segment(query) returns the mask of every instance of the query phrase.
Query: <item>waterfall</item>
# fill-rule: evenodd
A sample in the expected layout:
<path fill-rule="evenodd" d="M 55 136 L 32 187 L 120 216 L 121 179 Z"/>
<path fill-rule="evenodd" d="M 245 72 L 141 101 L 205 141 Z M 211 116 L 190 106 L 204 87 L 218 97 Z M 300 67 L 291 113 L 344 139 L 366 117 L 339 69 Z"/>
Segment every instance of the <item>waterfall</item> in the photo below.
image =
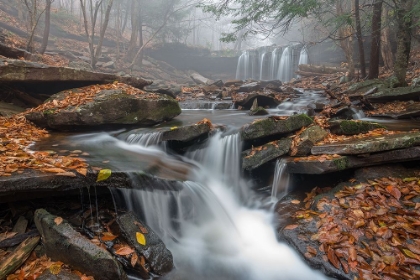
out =
<path fill-rule="evenodd" d="M 278 69 L 277 78 L 278 79 L 283 82 L 287 82 L 291 80 L 293 77 L 293 48 L 289 45 L 282 53 Z"/>
<path fill-rule="evenodd" d="M 244 51 L 241 55 L 238 60 L 236 75 L 236 79 L 242 80 L 246 80 L 248 77 L 248 71 L 249 67 L 250 55 L 248 51 Z"/>
<path fill-rule="evenodd" d="M 157 145 L 161 142 L 162 134 L 161 132 L 154 132 L 150 133 L 130 134 L 125 141 L 132 144 L 138 144 L 144 146 L 148 146 Z"/>
<path fill-rule="evenodd" d="M 264 63 L 264 61 L 265 57 L 267 53 L 265 50 L 264 50 L 261 55 L 260 58 L 260 69 L 259 80 L 263 80 Z"/>
<path fill-rule="evenodd" d="M 271 54 L 270 69 L 269 71 L 271 79 L 273 80 L 276 79 L 276 70 L 278 62 L 278 58 L 277 53 L 278 53 L 278 49 L 277 48 L 273 50 Z"/>
<path fill-rule="evenodd" d="M 306 47 L 305 46 L 301 49 L 300 53 L 298 65 L 303 64 L 308 64 L 308 55 Z"/>
<path fill-rule="evenodd" d="M 272 198 L 276 199 L 280 199 L 286 195 L 287 195 L 288 190 L 289 186 L 289 174 L 286 170 L 287 162 L 285 159 L 281 159 L 276 161 L 276 164 L 274 173 L 274 177 L 272 185 L 272 195 L 271 193 Z"/>
<path fill-rule="evenodd" d="M 206 280 L 215 279 L 279 280 L 326 279 L 321 273 L 311 270 L 292 249 L 283 243 L 279 243 L 273 226 L 274 214 L 270 211 L 257 208 L 256 194 L 251 191 L 251 186 L 240 175 L 241 151 L 241 141 L 239 133 L 228 135 L 217 132 L 207 142 L 207 146 L 195 151 L 186 153 L 187 159 L 180 156 L 174 158 L 154 146 L 147 147 L 137 144 L 129 144 L 112 137 L 101 134 L 74 139 L 78 144 L 98 148 L 97 152 L 105 152 L 113 154 L 121 154 L 126 150 L 130 152 L 133 160 L 139 159 L 143 160 L 146 155 L 156 155 L 151 160 L 161 158 L 166 162 L 173 161 L 172 168 L 190 162 L 191 171 L 187 180 L 177 182 L 182 187 L 175 190 L 156 189 L 152 186 L 144 187 L 141 181 L 133 180 L 133 189 L 113 189 L 117 202 L 121 207 L 135 211 L 162 239 L 173 255 L 176 269 L 163 278 L 166 279 Z M 147 165 L 139 165 L 139 171 L 147 171 Z M 90 153 L 92 157 L 96 154 L 91 150 Z"/>

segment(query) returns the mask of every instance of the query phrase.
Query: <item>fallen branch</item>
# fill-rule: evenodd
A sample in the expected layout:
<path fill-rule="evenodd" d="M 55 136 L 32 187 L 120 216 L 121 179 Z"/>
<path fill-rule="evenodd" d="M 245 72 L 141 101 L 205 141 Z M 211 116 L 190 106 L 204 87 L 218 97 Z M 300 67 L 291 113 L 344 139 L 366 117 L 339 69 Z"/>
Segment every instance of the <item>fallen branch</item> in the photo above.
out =
<path fill-rule="evenodd" d="M 41 237 L 37 236 L 38 237 L 33 237 L 29 238 L 24 241 L 7 257 L 0 262 L 0 279 L 5 279 L 7 275 L 8 275 L 14 272 L 24 263 L 38 243 Z"/>

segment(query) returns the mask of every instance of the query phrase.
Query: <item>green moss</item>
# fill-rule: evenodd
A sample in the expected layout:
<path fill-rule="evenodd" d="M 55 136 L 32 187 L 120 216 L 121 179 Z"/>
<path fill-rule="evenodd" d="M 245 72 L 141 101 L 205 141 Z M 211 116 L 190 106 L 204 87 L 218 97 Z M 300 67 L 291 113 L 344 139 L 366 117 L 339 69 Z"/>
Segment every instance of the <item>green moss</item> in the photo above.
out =
<path fill-rule="evenodd" d="M 339 157 L 341 158 L 333 159 L 333 163 L 337 168 L 339 170 L 344 170 L 348 168 L 349 167 L 349 163 L 347 157 Z"/>
<path fill-rule="evenodd" d="M 337 131 L 338 134 L 353 135 L 361 133 L 365 133 L 371 130 L 381 128 L 386 128 L 378 123 L 374 123 L 361 121 L 343 120 L 345 121 L 341 121 L 339 131 Z"/>
<path fill-rule="evenodd" d="M 56 111 L 56 109 L 50 109 L 43 111 L 43 115 L 45 115 L 45 116 L 54 114 Z"/>

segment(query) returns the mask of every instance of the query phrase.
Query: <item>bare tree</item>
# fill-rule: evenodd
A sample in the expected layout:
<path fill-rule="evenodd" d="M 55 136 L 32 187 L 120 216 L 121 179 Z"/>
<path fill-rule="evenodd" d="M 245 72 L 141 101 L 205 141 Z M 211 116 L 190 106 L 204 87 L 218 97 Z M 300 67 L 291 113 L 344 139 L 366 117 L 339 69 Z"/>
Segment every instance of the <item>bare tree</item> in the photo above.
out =
<path fill-rule="evenodd" d="M 93 0 L 80 0 L 82 15 L 83 13 L 84 26 L 85 32 L 88 42 L 92 68 L 95 68 L 99 57 L 100 57 L 103 43 L 104 36 L 109 22 L 110 12 L 113 4 L 113 0 L 108 0 L 106 5 L 105 18 L 100 26 L 100 33 L 98 43 L 95 48 L 95 41 L 94 43 L 95 35 L 95 30 L 98 14 L 100 7 L 104 4 L 104 0 L 96 0 L 93 4 Z M 88 17 L 86 9 L 86 1 L 88 1 L 90 14 L 90 25 L 89 24 Z M 89 32 L 89 27 L 91 28 Z"/>
<path fill-rule="evenodd" d="M 40 53 L 43 54 L 46 50 L 48 43 L 49 36 L 50 30 L 50 22 L 51 8 L 52 2 L 55 0 L 44 0 L 46 1 L 45 14 L 45 21 L 43 38 L 42 43 L 40 50 Z"/>

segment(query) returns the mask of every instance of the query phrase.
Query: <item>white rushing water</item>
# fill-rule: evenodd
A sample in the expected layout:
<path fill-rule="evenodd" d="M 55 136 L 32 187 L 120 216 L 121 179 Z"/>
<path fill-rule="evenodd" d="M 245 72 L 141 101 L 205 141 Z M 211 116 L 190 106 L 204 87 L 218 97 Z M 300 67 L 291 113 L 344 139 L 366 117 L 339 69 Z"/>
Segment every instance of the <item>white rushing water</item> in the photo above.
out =
<path fill-rule="evenodd" d="M 301 64 L 308 64 L 308 55 L 306 47 L 305 46 L 303 47 L 302 48 L 300 52 L 299 60 L 298 64 L 300 65 Z"/>
<path fill-rule="evenodd" d="M 283 82 L 289 82 L 293 77 L 293 68 L 292 70 L 293 64 L 293 49 L 291 46 L 287 46 L 289 47 L 286 47 L 281 56 L 277 74 L 277 79 Z"/>
<path fill-rule="evenodd" d="M 258 208 L 257 196 L 252 192 L 250 186 L 240 177 L 240 164 L 241 142 L 239 134 L 223 136 L 219 131 L 210 139 L 207 146 L 199 150 L 189 152 L 182 162 L 192 162 L 190 176 L 183 184 L 183 188 L 179 191 L 121 189 L 115 191 L 123 200 L 128 208 L 136 212 L 163 240 L 174 256 L 175 270 L 162 279 L 172 279 L 194 280 L 201 279 L 278 280 L 326 279 L 322 274 L 309 268 L 301 259 L 296 252 L 286 245 L 277 241 L 274 225 L 275 218 L 272 212 Z M 177 161 L 155 147 L 145 147 L 138 144 L 130 144 L 103 134 L 89 135 L 90 141 L 79 137 L 80 143 L 102 149 L 105 141 L 107 151 L 114 149 L 114 153 L 120 154 L 122 150 L 131 152 L 133 157 L 148 159 L 153 154 L 157 153 L 158 157 L 164 157 L 166 161 Z M 95 153 L 90 149 L 91 156 Z M 178 165 L 174 163 L 174 168 Z"/>
<path fill-rule="evenodd" d="M 276 200 L 280 200 L 282 198 L 286 195 L 287 195 L 289 187 L 290 176 L 286 169 L 286 165 L 287 163 L 286 159 L 281 159 L 276 161 L 276 164 L 274 173 L 274 177 L 272 187 L 272 192 L 271 196 Z"/>

